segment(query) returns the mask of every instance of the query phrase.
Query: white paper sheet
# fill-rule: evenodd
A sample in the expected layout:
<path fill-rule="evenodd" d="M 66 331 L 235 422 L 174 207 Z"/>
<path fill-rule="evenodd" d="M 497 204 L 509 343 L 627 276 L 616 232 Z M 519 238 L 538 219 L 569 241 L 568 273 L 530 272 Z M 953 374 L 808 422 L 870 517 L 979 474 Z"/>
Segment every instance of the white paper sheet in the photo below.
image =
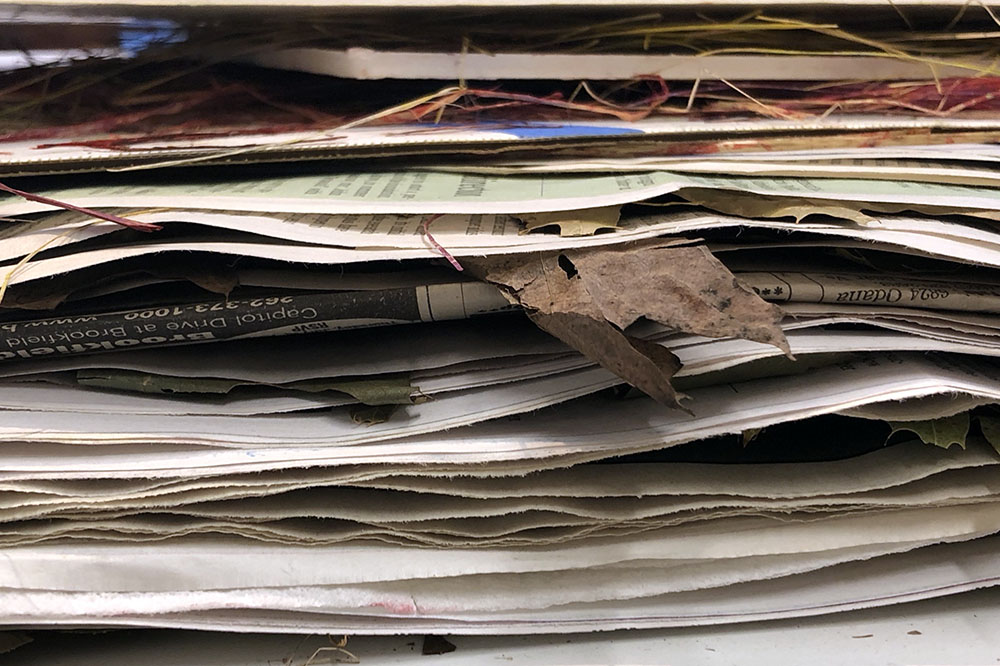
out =
<path fill-rule="evenodd" d="M 338 464 L 391 463 L 461 464 L 539 459 L 554 456 L 601 457 L 633 451 L 655 449 L 706 437 L 735 432 L 884 401 L 951 393 L 966 393 L 1000 401 L 993 370 L 983 364 L 962 364 L 942 358 L 884 354 L 787 378 L 766 379 L 690 391 L 694 416 L 666 409 L 649 399 L 619 401 L 602 397 L 589 398 L 516 420 L 499 420 L 441 434 L 405 437 L 397 441 L 351 446 L 345 444 L 384 439 L 398 426 L 392 422 L 363 433 L 353 430 L 349 436 L 331 437 L 333 424 L 327 416 L 287 415 L 267 419 L 239 418 L 235 424 L 223 418 L 177 418 L 165 423 L 124 417 L 116 419 L 116 432 L 110 434 L 105 419 L 79 414 L 59 429 L 53 418 L 42 431 L 31 412 L 8 412 L 3 428 L 11 442 L 0 449 L 0 463 L 7 473 L 46 478 L 70 476 L 126 476 L 173 477 Z M 236 448 L 205 448 L 196 444 L 213 444 Z M 103 445 L 80 447 L 85 441 Z M 46 444 L 57 440 L 69 444 Z M 186 439 L 194 445 L 179 445 Z"/>

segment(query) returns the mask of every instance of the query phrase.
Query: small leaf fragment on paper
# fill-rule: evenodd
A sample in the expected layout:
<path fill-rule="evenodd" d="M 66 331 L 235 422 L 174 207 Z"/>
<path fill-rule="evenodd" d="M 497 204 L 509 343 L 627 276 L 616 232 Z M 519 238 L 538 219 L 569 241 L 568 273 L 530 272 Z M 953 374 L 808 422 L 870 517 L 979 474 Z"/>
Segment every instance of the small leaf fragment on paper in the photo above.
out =
<path fill-rule="evenodd" d="M 561 237 L 591 236 L 601 231 L 612 231 L 617 229 L 621 213 L 621 206 L 602 207 L 577 210 L 534 213 L 528 213 L 516 215 L 525 225 L 521 233 L 524 234 L 552 227 L 558 227 Z"/>
<path fill-rule="evenodd" d="M 351 407 L 350 414 L 352 421 L 358 425 L 371 426 L 387 422 L 396 413 L 397 405 L 386 405 L 372 406 L 361 404 Z"/>
<path fill-rule="evenodd" d="M 977 419 L 983 436 L 996 451 L 1000 454 L 1000 417 L 991 413 L 989 414 L 978 414 Z"/>
<path fill-rule="evenodd" d="M 0 632 L 0 654 L 8 653 L 33 641 L 32 637 L 24 633 L 11 631 Z"/>
<path fill-rule="evenodd" d="M 77 370 L 76 379 L 79 384 L 96 388 L 154 394 L 209 394 L 224 395 L 240 387 L 260 387 L 298 391 L 307 393 L 338 392 L 346 394 L 363 404 L 372 406 L 417 404 L 427 399 L 405 374 L 387 374 L 362 377 L 318 378 L 279 384 L 273 384 L 213 377 L 187 377 L 163 375 L 124 369 L 105 368 Z"/>
<path fill-rule="evenodd" d="M 438 655 L 453 652 L 457 649 L 455 645 L 442 636 L 432 635 L 426 635 L 423 640 L 421 655 Z"/>
<path fill-rule="evenodd" d="M 861 211 L 867 204 L 814 199 L 767 195 L 732 191 L 690 188 L 679 190 L 676 194 L 691 203 L 717 212 L 747 218 L 760 218 L 771 219 L 792 217 L 797 223 L 813 215 L 823 215 L 850 221 L 860 225 L 866 225 L 878 221 Z"/>
<path fill-rule="evenodd" d="M 749 428 L 741 432 L 742 446 L 745 448 L 757 438 L 764 429 L 765 428 Z"/>
<path fill-rule="evenodd" d="M 946 449 L 957 443 L 962 449 L 966 448 L 966 442 L 970 427 L 970 417 L 968 412 L 963 412 L 952 416 L 922 421 L 911 421 L 889 422 L 891 429 L 890 436 L 898 432 L 910 432 L 916 434 L 925 444 L 931 444 Z"/>

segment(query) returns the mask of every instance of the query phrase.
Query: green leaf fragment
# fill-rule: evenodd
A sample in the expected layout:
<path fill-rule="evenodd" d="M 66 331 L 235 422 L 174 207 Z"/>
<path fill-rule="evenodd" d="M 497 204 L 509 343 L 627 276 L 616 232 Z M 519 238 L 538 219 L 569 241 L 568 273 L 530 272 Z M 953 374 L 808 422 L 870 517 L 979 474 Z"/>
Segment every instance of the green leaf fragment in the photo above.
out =
<path fill-rule="evenodd" d="M 390 419 L 397 409 L 398 405 L 380 405 L 376 406 L 362 405 L 357 405 L 351 408 L 350 413 L 352 420 L 359 425 L 371 426 L 386 422 Z"/>
<path fill-rule="evenodd" d="M 611 206 L 607 207 L 578 210 L 521 214 L 517 216 L 521 219 L 525 226 L 522 234 L 553 227 L 557 227 L 562 237 L 591 236 L 601 231 L 612 231 L 617 230 L 621 212 L 621 206 Z"/>
<path fill-rule="evenodd" d="M 404 376 L 390 376 L 383 378 L 346 380 L 329 382 L 326 387 L 317 390 L 331 390 L 345 393 L 353 397 L 363 404 L 372 406 L 416 404 L 427 400 L 426 396 L 421 395 L 419 390 L 411 385 L 408 378 Z"/>
<path fill-rule="evenodd" d="M 917 435 L 925 444 L 931 444 L 946 449 L 957 443 L 964 450 L 969 431 L 971 419 L 968 411 L 953 416 L 921 421 L 908 421 L 888 422 L 892 430 L 889 437 L 898 432 L 911 432 Z"/>
<path fill-rule="evenodd" d="M 181 393 L 186 394 L 198 393 L 205 394 L 226 394 L 245 383 L 234 380 L 217 378 L 198 377 L 194 378 L 168 376 L 124 370 L 79 370 L 76 376 L 77 382 L 82 385 L 91 387 L 144 393 L 163 394 Z"/>
<path fill-rule="evenodd" d="M 758 437 L 763 430 L 763 428 L 751 428 L 742 431 L 742 446 L 745 448 Z"/>
<path fill-rule="evenodd" d="M 979 414 L 977 417 L 981 431 L 984 437 L 994 448 L 1000 454 L 1000 417 L 988 414 Z"/>
<path fill-rule="evenodd" d="M 104 369 L 100 370 L 79 370 L 76 375 L 77 382 L 82 385 L 98 388 L 153 394 L 200 394 L 225 395 L 238 387 L 249 386 L 264 387 L 313 393 L 332 391 L 346 394 L 366 405 L 383 405 L 416 404 L 427 399 L 410 381 L 407 375 L 377 375 L 359 378 L 320 378 L 280 384 L 267 384 L 222 378 L 200 377 L 179 377 L 128 370 Z"/>

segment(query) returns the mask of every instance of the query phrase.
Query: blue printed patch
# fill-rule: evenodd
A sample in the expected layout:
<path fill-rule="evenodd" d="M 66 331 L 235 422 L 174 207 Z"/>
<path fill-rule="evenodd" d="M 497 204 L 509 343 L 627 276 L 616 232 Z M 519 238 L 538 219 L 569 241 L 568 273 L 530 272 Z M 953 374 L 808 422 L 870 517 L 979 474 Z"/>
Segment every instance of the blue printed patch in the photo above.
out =
<path fill-rule="evenodd" d="M 187 34 L 176 22 L 166 19 L 130 19 L 119 32 L 120 47 L 134 56 L 145 49 L 156 44 L 170 44 L 184 42 L 187 38 Z"/>

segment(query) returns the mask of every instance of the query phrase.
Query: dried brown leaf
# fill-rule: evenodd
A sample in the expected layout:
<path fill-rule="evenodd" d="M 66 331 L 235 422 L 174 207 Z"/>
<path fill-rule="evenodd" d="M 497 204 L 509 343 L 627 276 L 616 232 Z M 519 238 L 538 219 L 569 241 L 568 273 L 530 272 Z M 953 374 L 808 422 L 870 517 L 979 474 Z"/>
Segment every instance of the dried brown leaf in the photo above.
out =
<path fill-rule="evenodd" d="M 677 246 L 686 240 L 656 240 L 626 245 L 547 253 L 520 254 L 466 261 L 470 273 L 502 287 L 525 308 L 534 323 L 665 405 L 680 406 L 670 379 L 680 366 L 678 359 L 662 346 L 628 336 L 623 330 L 643 317 L 675 330 L 710 337 L 738 337 L 777 346 L 790 355 L 787 341 L 778 325 L 782 311 L 741 285 L 728 269 L 702 246 Z"/>
<path fill-rule="evenodd" d="M 665 405 L 680 407 L 678 394 L 671 385 L 670 379 L 681 366 L 679 360 L 668 350 L 660 345 L 629 336 L 607 323 L 585 315 L 562 313 L 548 314 L 537 312 L 528 315 L 539 327 L 562 340 L 589 358 Z"/>
<path fill-rule="evenodd" d="M 776 346 L 790 354 L 787 342 L 778 324 L 782 315 L 779 308 L 764 301 L 751 290 L 740 284 L 734 275 L 703 246 L 671 247 L 653 243 L 632 251 L 621 249 L 600 252 L 566 253 L 606 320 L 623 329 L 643 317 L 680 331 L 715 338 L 729 337 L 742 338 Z"/>

